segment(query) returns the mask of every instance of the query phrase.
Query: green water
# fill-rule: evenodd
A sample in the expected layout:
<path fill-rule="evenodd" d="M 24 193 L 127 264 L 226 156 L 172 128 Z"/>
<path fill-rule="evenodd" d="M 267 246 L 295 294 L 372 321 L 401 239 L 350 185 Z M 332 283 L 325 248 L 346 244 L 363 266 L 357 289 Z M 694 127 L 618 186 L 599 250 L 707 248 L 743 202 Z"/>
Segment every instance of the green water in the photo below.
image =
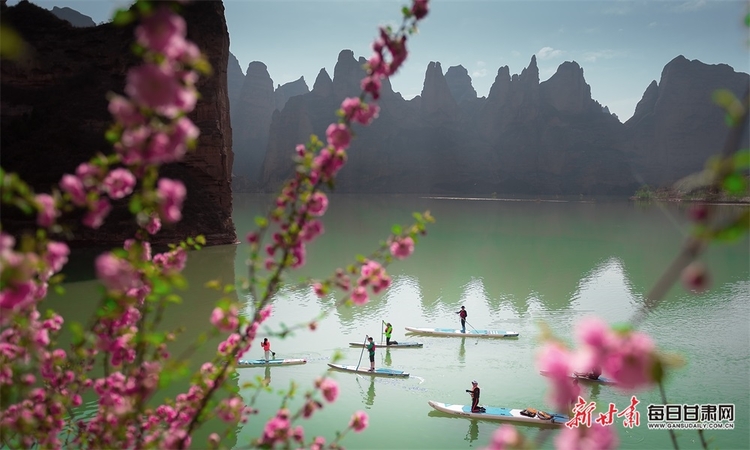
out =
<path fill-rule="evenodd" d="M 679 249 L 688 227 L 679 206 L 637 205 L 625 201 L 561 202 L 440 200 L 415 197 L 333 196 L 324 221 L 326 233 L 308 248 L 308 264 L 292 278 L 321 277 L 352 261 L 355 254 L 368 254 L 396 223 L 411 223 L 411 212 L 429 209 L 436 218 L 411 259 L 391 265 L 392 287 L 363 307 L 337 309 L 314 331 L 299 332 L 286 340 L 271 339 L 278 358 L 308 358 L 306 365 L 240 369 L 238 383 L 266 377 L 275 390 L 287 389 L 293 379 L 305 390 L 316 376 L 326 373 L 331 356 L 338 348 L 345 354 L 342 364 L 357 365 L 362 351 L 347 344 L 363 340 L 366 334 L 380 336 L 382 319 L 394 324 L 394 339 L 423 341 L 423 349 L 377 349 L 376 365 L 410 372 L 409 379 L 373 378 L 331 371 L 340 386 L 340 398 L 304 422 L 307 436 L 322 435 L 329 439 L 347 424 L 353 411 L 365 410 L 371 421 L 366 432 L 347 435 L 342 444 L 348 448 L 430 449 L 486 447 L 498 423 L 455 418 L 433 411 L 426 402 L 469 403 L 470 380 L 476 379 L 482 388 L 481 403 L 494 406 L 547 409 L 545 379 L 539 376 L 534 357 L 539 347 L 539 321 L 543 321 L 559 336 L 570 342 L 574 321 L 593 313 L 611 322 L 625 322 L 642 302 L 644 295 Z M 746 240 L 731 246 L 713 246 L 702 258 L 712 272 L 712 289 L 699 296 L 676 285 L 641 327 L 652 335 L 661 349 L 684 356 L 687 365 L 670 375 L 665 387 L 671 404 L 735 404 L 735 430 L 707 432 L 711 448 L 750 448 L 750 248 Z M 187 327 L 186 337 L 206 329 L 215 294 L 202 285 L 211 278 L 231 283 L 244 273 L 245 248 L 225 245 L 192 253 L 185 273 L 191 285 L 182 307 L 173 308 L 164 325 Z M 272 328 L 309 319 L 334 302 L 331 298 L 317 299 L 309 289 L 289 284 L 274 301 L 274 313 L 267 324 Z M 646 429 L 648 403 L 662 403 L 657 390 L 637 392 L 642 426 L 630 429 L 617 424 L 621 448 L 641 449 L 671 448 L 668 432 Z M 450 327 L 459 325 L 455 311 L 466 305 L 470 327 L 515 330 L 521 334 L 516 340 L 407 336 L 403 327 Z M 279 395 L 262 393 L 255 402 L 261 413 L 233 431 L 228 445 L 243 449 L 280 405 Z M 51 299 L 50 305 L 82 320 L 87 298 L 97 289 L 91 281 L 68 283 L 66 297 Z M 266 197 L 236 194 L 234 219 L 239 236 L 244 236 L 267 203 Z M 624 410 L 632 395 L 606 386 L 583 386 L 583 397 L 598 404 L 596 412 L 604 412 L 610 402 Z M 677 431 L 680 448 L 701 448 L 696 431 Z M 214 352 L 216 341 L 199 350 L 196 359 L 207 358 Z M 536 438 L 540 429 L 519 426 L 526 435 Z M 201 440 L 213 429 L 203 429 L 193 445 L 202 449 Z M 255 344 L 248 357 L 262 357 L 262 350 Z M 171 396 L 186 388 L 178 385 L 169 388 Z M 302 403 L 299 398 L 291 403 L 292 411 Z"/>

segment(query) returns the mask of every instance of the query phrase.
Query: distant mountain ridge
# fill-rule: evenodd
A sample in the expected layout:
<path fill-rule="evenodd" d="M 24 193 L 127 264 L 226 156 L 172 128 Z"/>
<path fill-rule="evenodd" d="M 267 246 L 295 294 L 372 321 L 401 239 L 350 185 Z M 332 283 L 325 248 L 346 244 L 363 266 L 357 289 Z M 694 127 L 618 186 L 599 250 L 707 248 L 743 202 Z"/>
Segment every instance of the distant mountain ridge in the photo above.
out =
<path fill-rule="evenodd" d="M 336 192 L 363 193 L 409 193 L 470 195 L 513 194 L 558 195 L 630 195 L 643 184 L 666 186 L 703 167 L 707 158 L 715 152 L 727 133 L 722 111 L 711 103 L 711 92 L 722 87 L 742 96 L 750 83 L 750 76 L 723 64 L 711 65 L 677 56 L 665 66 L 660 80 L 647 87 L 633 117 L 624 124 L 591 96 L 591 88 L 585 81 L 583 68 L 573 60 L 562 63 L 552 77 L 541 83 L 535 55 L 522 73 L 511 75 L 508 66 L 500 67 L 487 97 L 478 98 L 465 68 L 459 65 L 443 70 L 440 62 L 430 62 L 426 70 L 422 94 L 408 101 L 393 91 L 387 79 L 382 88 L 380 116 L 371 127 L 357 127 L 347 166 L 337 181 Z M 345 96 L 358 96 L 364 58 L 355 59 L 352 50 L 341 51 L 332 78 L 322 68 L 311 91 L 290 97 L 284 105 L 272 106 L 273 83 L 266 70 L 252 73 L 255 86 L 265 85 L 267 105 L 260 118 L 250 114 L 243 119 L 256 124 L 270 119 L 266 144 L 244 149 L 235 138 L 236 161 L 243 159 L 243 152 L 253 153 L 254 165 L 263 160 L 262 165 L 247 172 L 235 165 L 235 179 L 244 179 L 243 190 L 274 192 L 292 171 L 291 155 L 295 145 L 307 141 L 310 132 L 324 137 L 326 125 L 336 120 L 335 111 Z M 248 127 L 244 121 L 233 126 Z"/>
<path fill-rule="evenodd" d="M 701 168 L 726 135 L 722 111 L 711 105 L 711 93 L 725 87 L 740 96 L 750 84 L 747 73 L 736 72 L 728 65 L 708 65 L 679 56 L 666 64 L 658 84 L 655 79 L 647 88 L 632 117 L 623 124 L 591 96 L 591 88 L 585 81 L 583 68 L 574 61 L 563 62 L 552 77 L 541 83 L 534 55 L 522 73 L 511 75 L 507 66 L 500 67 L 487 97 L 478 97 L 466 68 L 452 65 L 444 74 L 440 62 L 429 62 L 421 95 L 407 101 L 384 82 L 380 118 L 372 127 L 357 130 L 347 170 L 342 173 L 336 189 L 345 192 L 394 192 L 486 195 L 492 193 L 517 194 L 630 194 L 643 184 L 666 186 Z M 355 58 L 352 50 L 343 50 L 339 55 L 332 79 L 323 68 L 310 91 L 303 77 L 275 88 L 264 63 L 252 61 L 244 74 L 235 56 L 230 53 L 226 70 L 234 151 L 233 184 L 236 191 L 274 191 L 291 172 L 292 148 L 313 133 L 323 137 L 326 126 L 336 119 L 334 113 L 343 97 L 358 95 L 364 57 Z M 78 27 L 94 26 L 93 20 L 69 8 L 54 8 L 52 13 Z"/>

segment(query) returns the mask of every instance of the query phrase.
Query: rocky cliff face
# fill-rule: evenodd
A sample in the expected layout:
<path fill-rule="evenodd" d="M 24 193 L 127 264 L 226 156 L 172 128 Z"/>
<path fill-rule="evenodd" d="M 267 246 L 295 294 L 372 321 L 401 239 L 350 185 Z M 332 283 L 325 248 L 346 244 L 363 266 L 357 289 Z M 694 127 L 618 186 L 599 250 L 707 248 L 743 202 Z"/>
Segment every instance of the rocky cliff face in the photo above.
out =
<path fill-rule="evenodd" d="M 298 95 L 302 95 L 310 92 L 308 87 L 303 77 L 300 78 L 292 82 L 286 83 L 283 85 L 278 85 L 274 93 L 276 108 L 279 111 L 283 110 L 286 103 L 290 98 Z"/>
<path fill-rule="evenodd" d="M 696 60 L 691 61 L 682 56 L 678 56 L 666 65 L 662 72 L 659 83 L 652 82 L 637 105 L 635 115 L 625 123 L 628 133 L 627 147 L 632 151 L 632 170 L 649 184 L 658 186 L 668 184 L 688 174 L 704 168 L 707 156 L 719 152 L 727 134 L 723 111 L 712 103 L 712 93 L 718 89 L 729 89 L 738 96 L 748 91 L 749 82 L 747 74 L 736 72 L 728 65 L 708 65 Z M 749 141 L 745 136 L 745 148 Z"/>
<path fill-rule="evenodd" d="M 56 185 L 63 173 L 72 173 L 78 164 L 98 153 L 112 153 L 104 138 L 104 133 L 112 121 L 107 109 L 106 93 L 123 91 L 125 73 L 138 61 L 130 52 L 133 35 L 133 27 L 118 28 L 108 24 L 86 28 L 74 28 L 48 11 L 27 2 L 22 2 L 12 7 L 2 6 L 3 20 L 12 25 L 24 38 L 32 49 L 23 61 L 4 62 L 0 68 L 2 96 L 0 100 L 0 120 L 3 169 L 18 173 L 37 190 L 46 191 Z M 156 242 L 172 242 L 203 233 L 210 244 L 225 244 L 237 241 L 231 215 L 232 206 L 231 181 L 232 154 L 227 85 L 228 36 L 222 2 L 196 2 L 186 7 L 184 16 L 188 24 L 189 38 L 208 54 L 214 70 L 213 76 L 201 80 L 198 86 L 202 96 L 190 117 L 201 130 L 198 146 L 183 162 L 163 167 L 162 174 L 183 180 L 188 189 L 183 221 L 172 227 L 167 227 L 154 237 Z M 132 235 L 134 227 L 124 201 L 117 204 L 106 225 L 97 231 L 82 227 L 74 228 L 74 242 L 83 245 L 113 245 Z M 18 231 L 30 223 L 11 215 L 3 210 L 3 228 Z"/>
<path fill-rule="evenodd" d="M 487 98 L 477 98 L 467 72 L 461 66 L 452 67 L 444 76 L 439 62 L 431 62 L 427 67 L 422 95 L 407 101 L 384 84 L 380 118 L 369 128 L 357 128 L 346 169 L 342 171 L 336 187 L 338 192 L 466 194 L 631 194 L 643 184 L 666 185 L 700 168 L 726 134 L 721 112 L 711 106 L 709 93 L 723 86 L 741 96 L 750 81 L 747 74 L 735 72 L 727 66 L 711 66 L 679 57 L 666 66 L 660 83 L 649 86 L 632 119 L 624 124 L 592 98 L 581 67 L 575 62 L 564 62 L 550 79 L 540 83 L 536 60 L 534 56 L 521 74 L 511 75 L 507 66 L 500 68 Z M 350 96 L 360 75 L 359 63 L 350 51 L 340 53 L 333 80 L 322 70 L 311 93 L 293 98 L 281 112 L 274 114 L 260 188 L 273 191 L 292 171 L 291 158 L 295 144 L 306 141 L 310 132 L 322 136 L 345 92 Z"/>
<path fill-rule="evenodd" d="M 54 6 L 51 12 L 56 16 L 68 22 L 73 26 L 78 27 L 91 27 L 96 26 L 95 22 L 88 16 L 84 15 L 73 9 L 66 7 L 61 8 Z"/>
<path fill-rule="evenodd" d="M 273 83 L 267 69 L 266 65 L 255 60 L 248 65 L 241 93 L 237 103 L 236 120 L 233 129 L 234 152 L 235 156 L 234 172 L 236 176 L 243 177 L 252 183 L 257 181 L 268 140 L 269 129 L 273 112 L 276 108 L 275 103 Z"/>

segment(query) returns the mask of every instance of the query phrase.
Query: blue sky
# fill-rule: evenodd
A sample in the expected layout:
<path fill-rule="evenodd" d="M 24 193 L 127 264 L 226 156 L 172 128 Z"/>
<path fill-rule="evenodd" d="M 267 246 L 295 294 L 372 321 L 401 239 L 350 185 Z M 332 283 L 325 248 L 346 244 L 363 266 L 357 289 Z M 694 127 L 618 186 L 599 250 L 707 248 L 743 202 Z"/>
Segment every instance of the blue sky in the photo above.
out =
<path fill-rule="evenodd" d="M 678 54 L 710 64 L 728 64 L 738 71 L 750 72 L 748 29 L 742 24 L 749 4 L 743 0 L 640 1 L 598 0 L 432 0 L 430 13 L 409 43 L 410 57 L 403 70 L 391 80 L 395 90 L 410 98 L 421 93 L 426 67 L 430 61 L 440 61 L 444 72 L 451 66 L 462 65 L 468 70 L 479 97 L 487 95 L 499 68 L 508 65 L 511 74 L 520 73 L 529 63 L 532 55 L 537 55 L 541 81 L 546 81 L 563 61 L 575 61 L 582 66 L 593 97 L 625 121 L 632 116 L 636 104 L 652 80 L 659 81 L 663 67 Z M 283 84 L 303 76 L 311 89 L 319 69 L 324 67 L 332 76 L 338 53 L 345 48 L 353 50 L 356 56 L 369 56 L 378 25 L 397 24 L 400 6 L 407 1 L 313 0 L 224 0 L 232 52 L 239 60 L 244 72 L 251 61 L 264 61 L 275 84 Z M 91 17 L 97 23 L 108 20 L 115 8 L 129 3 L 121 0 L 32 0 L 41 7 L 68 6 Z"/>

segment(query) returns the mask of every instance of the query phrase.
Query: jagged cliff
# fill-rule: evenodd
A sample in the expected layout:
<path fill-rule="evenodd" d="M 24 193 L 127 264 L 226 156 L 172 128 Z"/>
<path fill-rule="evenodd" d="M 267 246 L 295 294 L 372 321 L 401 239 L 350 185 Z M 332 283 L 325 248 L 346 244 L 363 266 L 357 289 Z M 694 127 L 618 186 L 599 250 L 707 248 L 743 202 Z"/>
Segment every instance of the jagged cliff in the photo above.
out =
<path fill-rule="evenodd" d="M 2 3 L 2 19 L 17 30 L 32 49 L 22 61 L 4 62 L 0 68 L 1 99 L 0 110 L 2 165 L 6 170 L 18 173 L 37 190 L 47 191 L 58 182 L 63 173 L 72 173 L 78 164 L 99 152 L 108 153 L 112 151 L 103 136 L 112 119 L 107 110 L 107 92 L 123 92 L 127 70 L 138 62 L 129 49 L 133 39 L 133 26 L 121 28 L 108 24 L 85 28 L 75 28 L 43 8 L 23 1 L 11 8 Z M 154 237 L 157 242 L 177 241 L 192 235 L 204 234 L 210 244 L 225 244 L 237 241 L 232 220 L 231 170 L 233 161 L 227 85 L 228 37 L 222 1 L 193 3 L 185 7 L 184 16 L 188 24 L 189 38 L 207 53 L 215 74 L 201 80 L 197 86 L 202 96 L 190 117 L 201 130 L 197 149 L 187 155 L 183 162 L 164 166 L 162 174 L 183 180 L 188 189 L 182 221 L 173 227 L 166 227 Z M 116 204 L 107 224 L 97 231 L 80 226 L 74 229 L 74 243 L 96 245 L 121 243 L 123 238 L 132 236 L 134 225 L 123 200 Z M 19 231 L 30 224 L 3 208 L 3 229 Z"/>
<path fill-rule="evenodd" d="M 541 83 L 535 56 L 520 74 L 511 75 L 507 66 L 500 68 L 487 98 L 477 98 L 467 71 L 461 66 L 453 66 L 444 75 L 439 61 L 428 63 L 422 94 L 407 102 L 385 82 L 381 93 L 381 116 L 371 127 L 354 129 L 357 135 L 349 153 L 349 162 L 337 181 L 338 192 L 420 193 L 472 195 L 505 194 L 597 194 L 631 195 L 641 184 L 667 185 L 700 168 L 726 135 L 722 111 L 711 105 L 710 93 L 717 88 L 727 88 L 741 96 L 749 84 L 749 76 L 724 65 L 712 66 L 678 57 L 666 66 L 660 82 L 649 85 L 631 120 L 624 124 L 591 97 L 591 90 L 584 77 L 584 70 L 575 61 L 564 62 L 550 79 Z M 364 58 L 356 59 L 350 49 L 340 52 L 332 78 L 322 69 L 311 92 L 290 99 L 283 110 L 273 113 L 259 188 L 271 192 L 292 172 L 291 157 L 294 145 L 306 141 L 310 132 L 324 137 L 325 127 L 336 118 L 333 113 L 345 96 L 358 94 Z"/>

